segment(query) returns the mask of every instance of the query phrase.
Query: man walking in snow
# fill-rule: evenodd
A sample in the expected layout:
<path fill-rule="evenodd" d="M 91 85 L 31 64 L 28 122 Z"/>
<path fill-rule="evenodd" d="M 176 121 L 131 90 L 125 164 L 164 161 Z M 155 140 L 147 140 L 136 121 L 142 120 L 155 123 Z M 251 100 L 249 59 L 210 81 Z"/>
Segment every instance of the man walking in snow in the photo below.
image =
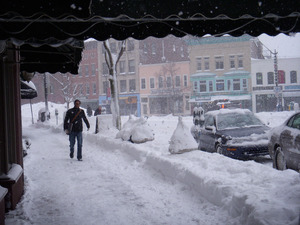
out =
<path fill-rule="evenodd" d="M 89 130 L 90 126 L 89 122 L 86 117 L 84 110 L 80 109 L 80 105 L 81 103 L 77 98 L 74 102 L 74 107 L 68 110 L 65 117 L 64 122 L 64 130 L 68 129 L 68 123 L 72 123 L 73 124 L 72 128 L 69 132 L 70 152 L 70 158 L 74 158 L 74 152 L 75 138 L 77 138 L 77 159 L 82 162 L 82 142 L 83 144 L 82 133 L 83 129 L 82 120 L 83 119 L 87 127 L 87 130 Z"/>

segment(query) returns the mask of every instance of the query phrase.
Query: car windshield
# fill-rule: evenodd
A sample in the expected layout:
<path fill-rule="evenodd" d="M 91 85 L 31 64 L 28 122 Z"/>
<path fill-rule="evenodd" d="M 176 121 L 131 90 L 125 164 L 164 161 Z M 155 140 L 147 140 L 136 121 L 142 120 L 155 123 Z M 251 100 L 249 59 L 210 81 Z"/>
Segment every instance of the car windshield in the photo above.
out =
<path fill-rule="evenodd" d="M 257 126 L 262 126 L 263 124 L 259 119 L 252 114 L 250 113 L 241 114 L 239 113 L 227 113 L 225 114 L 221 114 L 217 115 L 216 124 L 217 122 L 217 129 L 219 130 L 230 129 L 246 127 Z"/>

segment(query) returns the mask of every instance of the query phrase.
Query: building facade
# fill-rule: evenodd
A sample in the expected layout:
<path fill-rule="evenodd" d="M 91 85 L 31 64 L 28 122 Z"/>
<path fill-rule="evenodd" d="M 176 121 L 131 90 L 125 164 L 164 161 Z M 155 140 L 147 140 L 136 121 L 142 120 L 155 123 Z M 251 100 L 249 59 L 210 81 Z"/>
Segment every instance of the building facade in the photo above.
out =
<path fill-rule="evenodd" d="M 277 69 L 278 67 L 278 75 L 277 80 L 274 71 L 274 59 L 270 59 L 252 60 L 251 64 L 252 86 L 253 87 L 252 94 L 252 103 L 254 112 L 271 111 L 278 110 L 278 103 L 282 110 L 291 110 L 294 102 L 300 103 L 300 58 L 282 58 L 277 60 L 278 62 Z"/>
<path fill-rule="evenodd" d="M 144 40 L 140 41 L 140 62 L 139 69 L 140 87 L 141 101 L 142 115 L 163 115 L 167 114 L 182 115 L 190 114 L 190 108 L 189 104 L 190 94 L 189 59 L 186 44 L 185 46 L 184 38 L 177 38 L 173 36 L 168 36 L 164 38 L 155 38 L 151 37 Z"/>
<path fill-rule="evenodd" d="M 90 41 L 86 41 L 84 44 L 84 49 L 82 53 L 82 60 L 79 67 L 78 75 L 72 75 L 72 87 L 71 89 L 75 91 L 76 98 L 80 99 L 82 104 L 81 104 L 85 109 L 89 105 L 93 110 L 97 109 L 99 104 L 98 100 L 99 94 L 99 76 L 100 76 L 98 56 L 99 50 L 99 43 L 95 40 Z"/>
<path fill-rule="evenodd" d="M 189 47 L 191 80 L 193 87 L 191 99 L 191 103 L 201 105 L 205 108 L 208 108 L 215 101 L 227 99 L 227 100 L 240 103 L 241 107 L 251 109 L 251 58 L 263 58 L 261 45 L 258 39 L 245 35 L 246 36 L 236 37 L 224 36 L 219 38 L 213 37 L 193 38 L 186 40 Z"/>

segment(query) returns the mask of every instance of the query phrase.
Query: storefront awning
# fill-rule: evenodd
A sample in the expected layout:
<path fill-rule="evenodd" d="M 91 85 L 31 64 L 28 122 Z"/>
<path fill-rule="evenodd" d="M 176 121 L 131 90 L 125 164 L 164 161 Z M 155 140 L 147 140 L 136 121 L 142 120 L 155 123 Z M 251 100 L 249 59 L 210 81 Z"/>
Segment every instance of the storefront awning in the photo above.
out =
<path fill-rule="evenodd" d="M 189 103 L 193 103 L 200 102 L 198 103 L 211 102 L 217 100 L 221 100 L 238 101 L 247 100 L 251 100 L 251 95 L 220 95 L 216 96 L 209 96 L 202 98 L 194 98 L 189 100 Z"/>

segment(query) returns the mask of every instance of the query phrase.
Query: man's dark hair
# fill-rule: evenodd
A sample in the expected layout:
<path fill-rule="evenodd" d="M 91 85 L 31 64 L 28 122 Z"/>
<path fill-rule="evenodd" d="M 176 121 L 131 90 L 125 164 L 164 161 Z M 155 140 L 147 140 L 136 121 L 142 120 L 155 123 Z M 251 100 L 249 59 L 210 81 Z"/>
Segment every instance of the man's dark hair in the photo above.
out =
<path fill-rule="evenodd" d="M 74 106 L 78 100 L 79 104 L 81 104 L 81 101 L 77 99 L 74 101 Z"/>

